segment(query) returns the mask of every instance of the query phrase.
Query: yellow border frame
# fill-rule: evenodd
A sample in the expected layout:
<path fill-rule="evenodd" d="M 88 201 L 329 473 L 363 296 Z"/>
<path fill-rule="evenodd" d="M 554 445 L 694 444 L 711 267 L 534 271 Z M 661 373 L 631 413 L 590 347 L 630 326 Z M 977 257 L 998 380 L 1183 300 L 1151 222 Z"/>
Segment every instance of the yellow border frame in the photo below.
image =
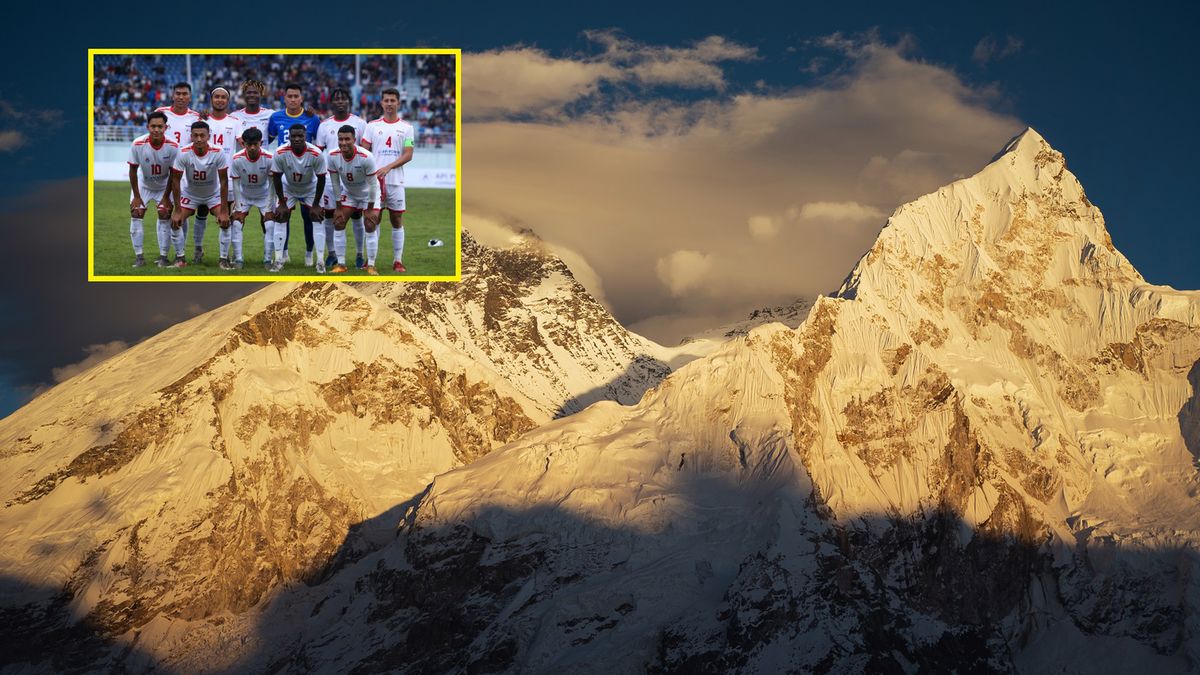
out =
<path fill-rule="evenodd" d="M 353 49 L 318 48 L 314 49 L 278 48 L 212 49 L 88 48 L 89 99 L 88 104 L 88 282 L 186 282 L 273 282 L 280 281 L 303 282 L 309 281 L 344 282 L 460 281 L 462 261 L 462 216 L 461 141 L 462 135 L 461 112 L 461 76 L 462 50 L 457 48 Z M 456 140 L 455 156 L 456 176 L 455 201 L 455 272 L 453 276 L 398 276 L 382 275 L 378 277 L 342 277 L 331 275 L 290 275 L 190 276 L 96 275 L 94 271 L 94 74 L 95 56 L 111 54 L 157 55 L 162 54 L 333 54 L 337 55 L 422 54 L 455 54 L 455 120 Z"/>

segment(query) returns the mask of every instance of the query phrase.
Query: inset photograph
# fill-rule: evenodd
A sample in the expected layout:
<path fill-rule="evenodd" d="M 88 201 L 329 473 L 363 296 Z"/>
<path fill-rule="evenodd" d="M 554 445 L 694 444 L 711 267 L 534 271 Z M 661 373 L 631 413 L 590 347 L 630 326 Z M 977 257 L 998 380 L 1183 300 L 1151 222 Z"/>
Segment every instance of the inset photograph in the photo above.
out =
<path fill-rule="evenodd" d="M 459 49 L 288 52 L 248 50 L 214 52 L 89 50 L 92 105 L 89 162 L 89 280 L 100 281 L 458 280 L 461 268 L 461 202 L 457 184 L 460 162 L 458 138 Z"/>

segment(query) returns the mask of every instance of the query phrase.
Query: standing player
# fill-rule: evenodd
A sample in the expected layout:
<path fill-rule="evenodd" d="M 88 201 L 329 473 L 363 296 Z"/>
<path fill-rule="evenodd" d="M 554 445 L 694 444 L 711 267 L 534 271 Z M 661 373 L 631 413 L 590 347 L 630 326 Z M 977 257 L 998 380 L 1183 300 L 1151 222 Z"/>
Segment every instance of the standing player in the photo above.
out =
<path fill-rule="evenodd" d="M 172 105 L 158 108 L 155 112 L 163 112 L 167 117 L 166 137 L 178 144 L 181 148 L 191 143 L 191 125 L 200 119 L 199 113 L 189 107 L 192 100 L 192 88 L 188 82 L 182 81 L 172 86 Z M 185 219 L 182 225 L 182 232 L 185 238 L 188 230 L 188 223 Z M 182 248 L 176 250 L 176 256 L 182 255 Z M 199 218 L 204 219 L 206 211 Z M 202 240 L 196 239 L 197 243 Z"/>
<path fill-rule="evenodd" d="M 345 226 L 348 218 L 365 219 L 367 262 L 366 271 L 370 276 L 379 274 L 374 266 L 378 245 L 378 227 L 380 216 L 378 198 L 379 182 L 376 176 L 376 163 L 372 153 L 356 145 L 356 129 L 351 125 L 344 125 L 339 129 L 337 137 L 337 148 L 330 151 L 327 160 L 329 177 L 333 192 L 338 195 L 338 206 L 332 218 L 334 226 L 333 242 L 337 260 L 331 271 L 335 273 L 346 273 L 345 259 L 346 249 Z"/>
<path fill-rule="evenodd" d="M 211 110 L 206 121 L 210 129 L 209 146 L 224 153 L 228 167 L 237 148 L 237 138 L 241 129 L 241 122 L 228 113 L 230 97 L 229 91 L 223 87 L 215 87 L 210 95 Z M 194 262 L 201 262 L 203 254 L 202 242 L 206 229 L 207 209 L 202 208 L 197 211 L 193 238 L 194 242 Z M 229 241 L 228 225 L 222 228 L 219 238 Z M 232 184 L 228 188 L 228 193 L 232 199 Z M 232 204 L 226 204 L 226 208 L 231 208 Z"/>
<path fill-rule="evenodd" d="M 228 173 L 225 155 L 221 151 L 208 146 L 209 128 L 205 122 L 197 121 L 191 127 L 191 144 L 181 149 L 172 168 L 171 178 L 172 194 L 176 196 L 176 206 L 171 218 L 171 225 L 177 253 L 176 266 L 181 268 L 186 264 L 179 252 L 184 242 L 183 222 L 201 207 L 205 207 L 215 212 L 221 227 L 229 227 L 229 217 L 225 206 L 228 201 Z"/>
<path fill-rule="evenodd" d="M 399 119 L 399 91 L 393 87 L 381 91 L 381 102 L 384 112 L 383 117 L 369 123 L 362 141 L 363 145 L 374 153 L 379 165 L 377 174 L 383 183 L 382 207 L 388 210 L 392 226 L 393 272 L 404 273 L 406 269 L 402 262 L 404 235 L 402 216 L 406 209 L 403 165 L 412 160 L 415 136 L 413 126 Z"/>
<path fill-rule="evenodd" d="M 165 137 L 167 117 L 163 112 L 156 111 L 149 114 L 147 121 L 148 134 L 138 137 L 132 144 L 128 158 L 131 193 L 130 211 L 131 217 L 130 233 L 135 256 L 134 267 L 144 267 L 143 242 L 144 235 L 143 220 L 150 201 L 155 201 L 158 213 L 157 236 L 159 250 L 158 267 L 167 267 L 167 255 L 169 247 L 171 204 L 170 171 L 179 152 L 179 146 Z M 138 175 L 139 167 L 141 171 L 140 180 Z M 177 255 L 182 253 L 177 249 Z"/>
<path fill-rule="evenodd" d="M 307 142 L 314 142 L 320 123 L 319 117 L 305 108 L 302 90 L 299 84 L 289 82 L 285 87 L 285 110 L 275 112 L 268 120 L 268 141 L 278 140 L 276 156 L 290 140 L 290 130 L 299 123 L 305 130 Z M 308 206 L 302 206 L 301 213 L 304 226 L 306 248 L 305 265 L 312 265 L 313 237 L 312 217 Z M 291 236 L 285 236 L 285 257 L 287 244 Z M 290 235 L 290 230 L 285 230 L 286 234 Z M 322 196 L 318 194 L 318 199 Z"/>
<path fill-rule="evenodd" d="M 199 121 L 199 113 L 189 108 L 192 98 L 191 84 L 184 82 L 179 82 L 172 88 L 172 105 L 157 108 L 155 112 L 162 112 L 167 116 L 166 137 L 182 147 L 190 142 L 191 134 L 191 126 L 194 122 Z"/>
<path fill-rule="evenodd" d="M 313 145 L 305 140 L 307 133 L 306 126 L 297 122 L 288 131 L 289 145 L 276 151 L 273 159 L 272 176 L 278 202 L 275 212 L 275 260 L 269 271 L 277 272 L 283 269 L 282 253 L 286 247 L 287 226 L 292 210 L 296 204 L 309 207 L 315 218 L 322 219 L 324 215 L 318 201 L 323 192 L 326 178 L 326 157 Z M 324 247 L 324 231 L 321 227 L 320 236 L 322 248 Z"/>
<path fill-rule="evenodd" d="M 261 103 L 266 87 L 260 80 L 249 80 L 242 84 L 241 91 L 245 107 L 229 114 L 241 122 L 242 126 L 239 130 L 239 142 L 245 130 L 251 127 L 256 127 L 265 139 L 268 135 L 269 120 L 276 110 L 261 107 Z"/>
<path fill-rule="evenodd" d="M 271 173 L 274 156 L 261 150 L 263 134 L 256 127 L 250 127 L 243 132 L 241 140 L 244 149 L 234 155 L 229 174 L 235 203 L 232 217 L 231 237 L 221 242 L 221 260 L 219 264 L 222 269 L 242 269 L 244 264 L 242 245 L 244 223 L 252 207 L 258 207 L 262 230 L 270 233 L 265 240 L 274 240 L 274 227 L 271 194 Z M 232 247 L 232 263 L 230 259 L 230 243 Z"/>
<path fill-rule="evenodd" d="M 323 152 L 333 152 L 338 146 L 339 129 L 347 125 L 354 129 L 356 145 L 362 138 L 367 124 L 364 119 L 350 112 L 351 99 L 348 90 L 338 88 L 333 91 L 330 98 L 333 115 L 320 123 L 314 143 Z M 338 198 L 332 187 L 332 181 L 327 181 L 321 204 L 326 214 L 325 223 L 326 242 L 332 241 L 334 236 L 333 217 Z M 353 219 L 353 223 L 357 252 L 356 264 L 359 269 L 363 267 L 364 230 L 361 215 Z M 336 262 L 332 250 L 325 261 L 326 265 L 332 267 Z"/>
<path fill-rule="evenodd" d="M 243 143 L 242 135 L 250 128 L 256 128 L 264 139 L 268 137 L 269 121 L 270 117 L 276 112 L 272 109 L 262 108 L 261 101 L 267 86 L 259 80 L 248 80 L 242 84 L 241 91 L 245 107 L 230 114 L 241 122 L 238 137 L 239 146 Z M 263 233 L 265 242 L 263 264 L 269 265 L 272 258 L 274 246 L 274 239 L 273 232 L 267 232 L 264 228 Z"/>

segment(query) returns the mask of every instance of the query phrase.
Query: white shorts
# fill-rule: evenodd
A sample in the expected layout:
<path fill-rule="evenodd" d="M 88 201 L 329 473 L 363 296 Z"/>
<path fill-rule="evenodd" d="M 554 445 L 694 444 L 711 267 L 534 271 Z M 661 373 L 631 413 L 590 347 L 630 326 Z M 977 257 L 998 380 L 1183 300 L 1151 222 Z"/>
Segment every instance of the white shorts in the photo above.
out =
<path fill-rule="evenodd" d="M 343 191 L 338 200 L 338 206 L 350 209 L 359 210 L 363 209 L 376 210 L 380 208 L 378 196 L 374 202 L 370 202 L 365 199 L 358 199 L 349 195 Z"/>
<path fill-rule="evenodd" d="M 274 210 L 269 194 L 260 198 L 246 197 L 244 194 L 241 199 L 236 202 L 234 210 L 238 212 L 245 212 L 248 214 L 251 208 L 257 207 L 262 215 Z"/>
<path fill-rule="evenodd" d="M 405 192 L 404 186 L 395 186 L 385 185 L 383 194 L 381 196 L 382 207 L 391 211 L 403 213 L 406 209 Z"/>
<path fill-rule="evenodd" d="M 334 208 L 337 204 L 337 199 L 334 198 L 334 187 L 329 180 L 325 180 L 325 190 L 320 197 L 320 208 L 327 210 Z M 328 178 L 328 174 L 326 174 L 326 178 Z"/>
<path fill-rule="evenodd" d="M 181 188 L 180 205 L 184 208 L 195 210 L 200 206 L 206 206 L 210 209 L 221 205 L 221 198 L 219 190 L 210 196 L 197 196 L 190 193 L 187 188 Z"/>
<path fill-rule="evenodd" d="M 283 200 L 288 208 L 291 209 L 295 208 L 297 204 L 302 204 L 311 207 L 313 204 L 315 195 L 315 191 L 304 196 L 299 197 L 286 192 Z"/>
<path fill-rule="evenodd" d="M 146 205 L 153 200 L 156 204 L 161 205 L 166 186 L 159 188 L 151 188 L 139 182 L 139 190 L 143 201 L 143 205 Z M 130 203 L 132 204 L 134 194 L 131 188 L 130 195 Z"/>

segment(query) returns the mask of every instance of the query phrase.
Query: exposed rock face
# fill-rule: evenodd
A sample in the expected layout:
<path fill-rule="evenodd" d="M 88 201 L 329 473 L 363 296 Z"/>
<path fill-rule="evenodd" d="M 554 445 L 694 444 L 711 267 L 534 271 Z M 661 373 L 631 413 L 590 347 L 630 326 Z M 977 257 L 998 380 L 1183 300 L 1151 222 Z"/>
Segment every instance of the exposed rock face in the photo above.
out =
<path fill-rule="evenodd" d="M 40 460 L 56 438 L 33 426 L 0 426 L 7 465 L 5 525 L 73 490 L 105 486 L 96 508 L 126 487 L 115 478 L 161 472 L 162 461 L 212 464 L 187 521 L 150 497 L 71 549 L 60 592 L 8 610 L 57 640 L 96 646 L 119 633 L 122 646 L 101 653 L 123 667 L 291 671 L 512 672 L 1085 672 L 1109 669 L 1180 673 L 1200 669 L 1200 504 L 1195 460 L 1200 443 L 1200 294 L 1148 285 L 1112 245 L 1100 216 L 1058 154 L 1032 129 L 1013 141 L 984 171 L 899 208 L 835 297 L 817 299 L 802 322 L 763 324 L 661 380 L 633 407 L 603 402 L 553 422 L 567 398 L 553 381 L 614 382 L 611 373 L 639 372 L 637 338 L 623 334 L 591 305 L 562 304 L 570 274 L 533 247 L 496 255 L 467 242 L 486 269 L 460 285 L 424 284 L 326 296 L 320 286 L 300 289 L 269 311 L 246 312 L 196 362 L 155 384 L 153 404 L 178 406 L 188 417 L 162 434 L 151 404 L 128 406 L 118 386 L 109 409 L 126 414 L 70 436 L 74 451 Z M 445 469 L 424 456 L 433 482 L 383 497 L 373 490 L 400 480 L 378 468 L 409 443 L 371 454 L 372 445 L 396 437 L 437 439 Z M 29 556 L 68 518 L 61 510 L 7 536 Z M 170 565 L 190 556 L 246 582 L 236 587 Z M 145 438 L 166 438 L 129 455 L 118 437 L 145 415 Z M 255 553 L 231 567 L 212 541 L 234 541 Z M 91 619 L 82 636 L 54 614 L 68 609 Z M 348 325 L 337 349 L 305 337 Z M 370 494 L 375 518 L 354 525 Z M 278 363 L 297 363 L 298 376 L 270 371 Z M 601 354 L 609 366 L 574 369 Z"/>
<path fill-rule="evenodd" d="M 363 284 L 360 290 L 378 297 L 432 339 L 437 339 L 503 375 L 545 410 L 558 416 L 574 413 L 599 400 L 613 400 L 630 405 L 667 374 L 675 353 L 626 330 L 581 286 L 561 260 L 547 252 L 539 241 L 527 236 L 514 238 L 514 245 L 501 249 L 485 247 L 463 232 L 463 279 L 461 283 Z"/>

